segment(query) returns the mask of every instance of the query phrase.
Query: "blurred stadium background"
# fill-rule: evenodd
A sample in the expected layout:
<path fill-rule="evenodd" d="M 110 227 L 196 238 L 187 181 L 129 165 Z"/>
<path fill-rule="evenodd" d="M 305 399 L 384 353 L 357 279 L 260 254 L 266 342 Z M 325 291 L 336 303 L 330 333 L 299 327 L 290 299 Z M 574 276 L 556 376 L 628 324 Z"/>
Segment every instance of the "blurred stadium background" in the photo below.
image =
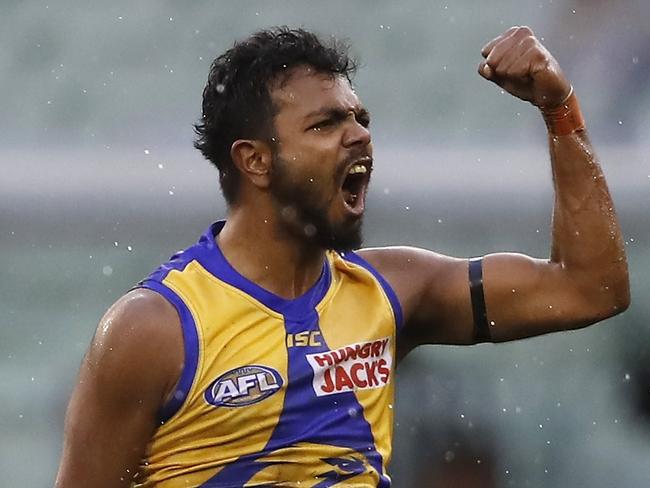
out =
<path fill-rule="evenodd" d="M 650 232 L 650 88 L 650 4 L 645 0 L 527 0 L 478 3 L 469 1 L 191 2 L 60 2 L 0 0 L 0 478 L 2 487 L 44 487 L 53 483 L 61 445 L 64 412 L 83 353 L 105 308 L 174 251 L 191 243 L 210 222 L 225 215 L 215 172 L 191 146 L 191 125 L 200 114 L 200 95 L 211 60 L 233 42 L 260 27 L 280 24 L 303 26 L 348 39 L 363 65 L 356 79 L 358 91 L 373 114 L 376 167 L 366 225 L 366 244 L 413 244 L 463 257 L 501 250 L 516 250 L 543 257 L 548 254 L 552 192 L 543 123 L 534 109 L 502 93 L 475 73 L 481 45 L 511 25 L 529 24 L 552 50 L 574 83 L 611 188 L 625 233 L 633 288 L 633 306 L 624 315 L 588 329 L 507 344 L 470 347 L 424 347 L 412 354 L 398 369 L 393 475 L 396 487 L 642 487 L 650 484 L 650 306 L 649 302 Z"/>

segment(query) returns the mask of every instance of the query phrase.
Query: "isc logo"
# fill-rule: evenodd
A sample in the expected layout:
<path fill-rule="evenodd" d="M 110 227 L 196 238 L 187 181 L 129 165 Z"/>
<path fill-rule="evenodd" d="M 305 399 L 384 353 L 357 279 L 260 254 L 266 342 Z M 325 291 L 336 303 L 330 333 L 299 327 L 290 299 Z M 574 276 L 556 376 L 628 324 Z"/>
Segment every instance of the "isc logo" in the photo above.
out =
<path fill-rule="evenodd" d="M 287 347 L 303 347 L 307 346 L 316 347 L 323 345 L 319 339 L 321 335 L 320 331 L 314 330 L 316 331 L 304 331 L 294 334 L 287 334 L 286 339 Z"/>
<path fill-rule="evenodd" d="M 209 385 L 204 394 L 205 400 L 210 404 L 216 406 L 239 407 L 259 402 L 272 395 L 282 387 L 283 380 L 280 374 L 272 368 L 256 365 L 247 365 L 229 371 L 221 375 Z"/>

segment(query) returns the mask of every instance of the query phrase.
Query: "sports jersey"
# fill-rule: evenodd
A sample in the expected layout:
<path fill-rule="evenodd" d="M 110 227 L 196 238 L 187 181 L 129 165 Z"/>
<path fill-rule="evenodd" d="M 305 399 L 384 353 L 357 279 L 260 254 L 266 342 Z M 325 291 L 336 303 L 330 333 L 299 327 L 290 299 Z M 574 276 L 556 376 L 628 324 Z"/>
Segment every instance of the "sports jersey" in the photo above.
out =
<path fill-rule="evenodd" d="M 389 284 L 357 254 L 328 251 L 319 280 L 303 295 L 295 299 L 285 299 L 267 291 L 234 270 L 222 253 L 215 239 L 225 222 L 216 222 L 203 234 L 198 243 L 177 254 L 139 284 L 161 294 L 175 307 L 180 318 L 184 343 L 184 366 L 174 393 L 161 412 L 160 425 L 150 441 L 137 478 L 136 487 L 329 487 L 333 486 L 390 487 L 390 479 L 385 470 L 391 456 L 396 332 L 402 322 L 399 302 Z"/>

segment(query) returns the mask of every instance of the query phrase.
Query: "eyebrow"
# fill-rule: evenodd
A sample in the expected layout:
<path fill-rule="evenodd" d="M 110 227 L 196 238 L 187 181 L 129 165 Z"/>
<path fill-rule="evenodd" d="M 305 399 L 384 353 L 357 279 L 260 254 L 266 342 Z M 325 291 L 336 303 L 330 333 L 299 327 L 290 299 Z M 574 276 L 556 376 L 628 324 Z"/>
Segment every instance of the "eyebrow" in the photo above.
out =
<path fill-rule="evenodd" d="M 323 107 L 323 108 L 313 111 L 308 114 L 304 117 L 305 120 L 321 116 L 326 116 L 338 120 L 344 119 L 348 116 L 349 110 L 337 107 Z M 361 106 L 351 107 L 357 117 L 361 116 L 365 116 L 369 117 L 370 113 L 365 107 Z"/>

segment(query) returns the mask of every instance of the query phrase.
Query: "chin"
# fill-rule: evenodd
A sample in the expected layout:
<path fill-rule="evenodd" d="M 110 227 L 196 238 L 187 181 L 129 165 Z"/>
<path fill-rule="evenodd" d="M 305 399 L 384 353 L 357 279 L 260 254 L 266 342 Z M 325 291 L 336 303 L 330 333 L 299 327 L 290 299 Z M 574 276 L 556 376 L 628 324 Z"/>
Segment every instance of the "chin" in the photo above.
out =
<path fill-rule="evenodd" d="M 352 224 L 337 226 L 332 225 L 327 229 L 323 229 L 323 232 L 316 235 L 322 247 L 339 252 L 351 251 L 360 248 L 363 242 L 362 233 L 362 219 L 360 218 L 355 220 Z"/>

